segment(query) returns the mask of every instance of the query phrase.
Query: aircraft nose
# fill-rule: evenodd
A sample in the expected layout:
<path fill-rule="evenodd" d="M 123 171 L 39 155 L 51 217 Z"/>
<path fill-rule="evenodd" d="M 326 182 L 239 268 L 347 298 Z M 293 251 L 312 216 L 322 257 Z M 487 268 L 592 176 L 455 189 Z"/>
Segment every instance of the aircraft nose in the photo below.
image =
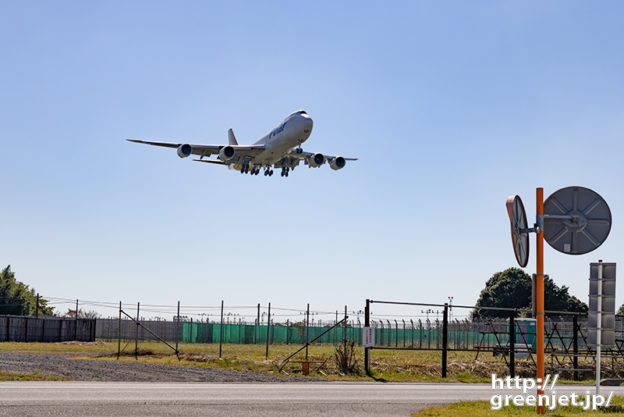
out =
<path fill-rule="evenodd" d="M 309 118 L 305 118 L 303 126 L 304 126 L 304 131 L 305 133 L 309 133 L 311 132 L 313 127 L 313 123 L 312 119 L 308 117 Z"/>

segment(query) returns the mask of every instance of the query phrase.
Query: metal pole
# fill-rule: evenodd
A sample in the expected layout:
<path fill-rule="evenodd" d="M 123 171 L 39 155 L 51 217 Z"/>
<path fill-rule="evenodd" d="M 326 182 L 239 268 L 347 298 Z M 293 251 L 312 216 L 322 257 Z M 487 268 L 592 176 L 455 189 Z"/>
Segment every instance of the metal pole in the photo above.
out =
<path fill-rule="evenodd" d="M 347 320 L 345 320 L 343 328 L 343 337 L 345 346 L 346 348 L 347 332 Z M 347 316 L 347 307 L 345 304 L 344 315 L 346 319 Z"/>
<path fill-rule="evenodd" d="M 35 317 L 39 318 L 38 317 L 39 311 L 39 300 L 40 296 L 38 292 L 37 294 L 36 299 L 36 306 Z"/>
<path fill-rule="evenodd" d="M 398 347 L 398 323 L 396 319 L 395 320 L 395 347 Z"/>
<path fill-rule="evenodd" d="M 411 347 L 414 348 L 414 324 L 412 319 L 410 319 L 411 327 Z"/>
<path fill-rule="evenodd" d="M 306 362 L 308 359 L 308 351 L 309 331 L 309 318 L 310 314 L 309 303 L 307 304 L 306 319 L 305 339 L 306 345 L 305 356 Z"/>
<path fill-rule="evenodd" d="M 444 306 L 443 317 L 443 332 L 442 361 L 442 378 L 446 378 L 447 374 L 447 356 L 448 334 L 448 305 L 446 302 Z"/>
<path fill-rule="evenodd" d="M 370 351 L 369 353 L 370 348 L 369 347 L 365 347 L 364 352 L 364 361 L 365 371 L 367 375 L 370 375 Z M 366 298 L 364 325 L 365 328 L 370 327 L 370 300 Z"/>
<path fill-rule="evenodd" d="M 574 381 L 578 381 L 579 377 L 578 368 L 578 319 L 577 315 L 573 315 L 573 351 L 574 355 L 573 359 L 574 373 Z"/>
<path fill-rule="evenodd" d="M 224 301 L 222 300 L 221 304 L 221 308 L 220 327 L 219 348 L 219 358 L 223 357 L 222 356 L 222 352 L 223 334 L 224 334 L 223 329 L 224 306 Z"/>
<path fill-rule="evenodd" d="M 536 290 L 536 309 L 537 327 L 536 331 L 537 347 L 537 383 L 540 387 L 544 380 L 544 273 L 543 246 L 544 242 L 543 229 L 543 216 L 544 212 L 543 201 L 543 188 L 536 188 L 536 209 L 537 219 L 536 247 L 537 251 L 536 262 L 536 278 L 535 282 Z M 537 405 L 537 414 L 544 414 L 544 406 Z M 538 389 L 537 392 L 538 397 L 544 394 L 544 389 Z"/>
<path fill-rule="evenodd" d="M 78 307 L 79 309 L 78 303 L 78 299 L 76 299 L 76 303 L 75 318 L 74 322 L 75 322 L 74 340 L 77 340 L 77 335 L 78 317 Z"/>
<path fill-rule="evenodd" d="M 121 334 L 121 323 L 122 307 L 122 303 L 120 300 L 119 306 L 119 310 L 118 329 L 118 346 L 117 359 L 119 359 L 120 355 Z"/>
<path fill-rule="evenodd" d="M 254 329 L 254 344 L 257 343 L 258 335 L 257 335 L 260 323 L 260 309 L 261 307 L 259 302 L 257 305 L 257 318 L 256 325 Z"/>
<path fill-rule="evenodd" d="M 515 379 L 515 312 L 510 312 L 509 323 L 509 339 L 510 353 L 509 351 L 510 356 L 509 365 L 510 377 Z"/>
<path fill-rule="evenodd" d="M 180 301 L 178 301 L 177 308 L 177 316 L 176 335 L 176 344 L 175 348 L 176 356 L 178 353 L 179 336 L 180 316 Z"/>
<path fill-rule="evenodd" d="M 603 269 L 602 260 L 599 260 L 598 271 L 597 307 L 596 344 L 596 376 L 595 374 L 596 395 L 599 395 L 600 388 L 601 374 L 601 344 L 602 322 L 602 291 Z"/>
<path fill-rule="evenodd" d="M 402 319 L 403 325 L 403 347 L 407 346 L 406 345 L 406 324 L 404 319 Z"/>
<path fill-rule="evenodd" d="M 140 308 L 140 304 L 141 303 L 137 302 L 137 308 L 136 323 L 135 342 L 135 360 L 138 360 L 138 346 L 139 328 L 139 322 Z"/>
<path fill-rule="evenodd" d="M 271 304 L 269 301 L 268 306 L 268 314 L 267 331 L 266 344 L 266 348 L 265 359 L 268 360 L 269 348 L 270 331 L 271 325 Z"/>

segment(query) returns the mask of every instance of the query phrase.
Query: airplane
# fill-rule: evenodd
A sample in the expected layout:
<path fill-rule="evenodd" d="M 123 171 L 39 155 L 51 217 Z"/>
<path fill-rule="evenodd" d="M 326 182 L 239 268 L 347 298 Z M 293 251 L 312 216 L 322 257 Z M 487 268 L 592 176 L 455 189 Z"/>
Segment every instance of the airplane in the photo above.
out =
<path fill-rule="evenodd" d="M 126 139 L 132 142 L 177 149 L 177 155 L 181 158 L 185 158 L 191 155 L 198 155 L 200 159 L 192 159 L 194 161 L 228 166 L 231 169 L 235 169 L 245 174 L 258 175 L 261 169 L 264 169 L 264 176 L 273 176 L 273 168 L 281 168 L 281 177 L 288 177 L 290 171 L 294 169 L 302 161 L 311 168 L 316 168 L 326 163 L 334 170 L 343 169 L 347 161 L 354 161 L 358 158 L 347 158 L 303 151 L 301 145 L 309 138 L 313 125 L 313 121 L 305 110 L 299 110 L 289 115 L 275 128 L 251 145 L 239 145 L 232 129 L 228 131 L 228 145 L 193 145 L 185 143 L 175 143 L 155 142 L 131 139 Z M 218 155 L 216 159 L 203 159 L 214 154 Z"/>

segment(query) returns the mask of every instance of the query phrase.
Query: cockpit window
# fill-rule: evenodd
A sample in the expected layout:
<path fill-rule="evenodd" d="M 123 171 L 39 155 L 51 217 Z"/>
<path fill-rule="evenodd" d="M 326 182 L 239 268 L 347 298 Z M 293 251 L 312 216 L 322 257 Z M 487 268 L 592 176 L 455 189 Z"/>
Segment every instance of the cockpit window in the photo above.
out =
<path fill-rule="evenodd" d="M 296 114 L 303 114 L 307 115 L 307 112 L 303 110 L 299 111 L 297 111 Z"/>

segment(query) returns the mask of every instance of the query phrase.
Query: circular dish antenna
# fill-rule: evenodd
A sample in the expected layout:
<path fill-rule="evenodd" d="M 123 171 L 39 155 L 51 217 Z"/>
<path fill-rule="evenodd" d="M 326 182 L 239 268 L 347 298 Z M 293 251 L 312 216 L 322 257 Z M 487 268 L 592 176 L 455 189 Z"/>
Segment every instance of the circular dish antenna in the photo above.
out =
<path fill-rule="evenodd" d="M 544 203 L 544 237 L 550 246 L 563 253 L 577 255 L 588 253 L 596 249 L 605 241 L 609 234 L 612 221 L 610 210 L 605 200 L 598 194 L 590 189 L 576 186 L 563 188 L 550 195 Z"/>
<path fill-rule="evenodd" d="M 511 225 L 511 237 L 515 255 L 518 263 L 522 268 L 527 266 L 529 255 L 529 237 L 527 227 L 527 219 L 525 210 L 521 198 L 515 194 L 507 198 L 506 205 Z"/>

